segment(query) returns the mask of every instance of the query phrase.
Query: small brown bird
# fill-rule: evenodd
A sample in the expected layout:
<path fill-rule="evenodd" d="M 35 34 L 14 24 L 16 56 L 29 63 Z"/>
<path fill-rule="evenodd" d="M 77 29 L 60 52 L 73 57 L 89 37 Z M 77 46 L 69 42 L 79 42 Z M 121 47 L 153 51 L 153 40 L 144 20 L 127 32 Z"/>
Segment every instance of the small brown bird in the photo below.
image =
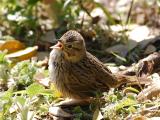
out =
<path fill-rule="evenodd" d="M 71 30 L 67 32 L 59 39 L 57 44 L 52 47 L 53 49 L 50 54 L 49 64 L 49 68 L 50 78 L 55 84 L 56 87 L 63 95 L 65 97 L 80 99 L 85 99 L 90 97 L 94 97 L 97 91 L 103 92 L 109 90 L 109 88 L 117 87 L 123 83 L 125 83 L 130 80 L 127 78 L 130 76 L 120 75 L 116 75 L 112 74 L 108 68 L 94 56 L 88 52 L 86 50 L 85 42 L 83 37 L 77 32 L 73 30 Z"/>

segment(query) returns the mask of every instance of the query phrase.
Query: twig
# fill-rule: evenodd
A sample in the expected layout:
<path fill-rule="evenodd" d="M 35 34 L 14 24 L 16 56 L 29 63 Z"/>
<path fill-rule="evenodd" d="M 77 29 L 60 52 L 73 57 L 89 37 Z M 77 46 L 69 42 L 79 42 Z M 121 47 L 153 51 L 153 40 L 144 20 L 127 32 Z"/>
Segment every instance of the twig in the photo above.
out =
<path fill-rule="evenodd" d="M 84 10 L 88 15 L 89 16 L 92 18 L 92 17 L 89 11 L 83 6 L 82 1 L 83 0 L 78 0 L 78 2 L 82 10 Z"/>
<path fill-rule="evenodd" d="M 135 0 L 132 0 L 131 3 L 129 11 L 127 17 L 126 22 L 126 26 L 128 24 L 131 13 L 134 1 Z"/>
<path fill-rule="evenodd" d="M 81 23 L 80 25 L 82 29 L 84 21 L 85 14 L 84 12 Z"/>

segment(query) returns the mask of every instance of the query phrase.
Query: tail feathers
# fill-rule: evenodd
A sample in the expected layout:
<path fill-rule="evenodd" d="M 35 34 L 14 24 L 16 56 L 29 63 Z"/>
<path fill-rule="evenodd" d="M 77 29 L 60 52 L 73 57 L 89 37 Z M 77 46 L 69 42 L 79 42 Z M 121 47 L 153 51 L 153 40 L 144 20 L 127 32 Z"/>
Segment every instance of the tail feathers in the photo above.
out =
<path fill-rule="evenodd" d="M 146 84 L 144 85 L 149 84 L 151 83 L 151 79 L 144 77 L 130 76 L 119 74 L 115 74 L 115 76 L 117 80 L 117 85 L 116 83 L 114 87 L 118 87 L 123 84 L 136 85 L 143 85 Z"/>

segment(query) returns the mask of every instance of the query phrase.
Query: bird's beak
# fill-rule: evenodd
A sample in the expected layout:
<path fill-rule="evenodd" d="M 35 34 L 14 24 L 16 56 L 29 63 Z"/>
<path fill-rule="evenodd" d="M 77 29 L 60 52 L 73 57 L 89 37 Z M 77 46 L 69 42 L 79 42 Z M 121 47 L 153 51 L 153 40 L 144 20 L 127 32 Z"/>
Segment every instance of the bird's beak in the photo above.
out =
<path fill-rule="evenodd" d="M 52 49 L 62 49 L 63 47 L 63 45 L 59 40 L 56 45 L 55 43 L 55 45 L 50 47 Z"/>

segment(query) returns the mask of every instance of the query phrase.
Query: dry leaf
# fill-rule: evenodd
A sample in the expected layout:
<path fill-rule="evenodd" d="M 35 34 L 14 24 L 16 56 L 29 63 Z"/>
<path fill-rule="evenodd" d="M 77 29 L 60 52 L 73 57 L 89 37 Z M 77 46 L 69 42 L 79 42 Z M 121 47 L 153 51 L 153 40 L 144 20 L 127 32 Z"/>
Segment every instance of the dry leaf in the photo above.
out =
<path fill-rule="evenodd" d="M 141 62 L 138 63 L 138 67 L 137 76 L 141 77 L 150 75 L 151 74 L 157 70 L 159 69 L 160 63 L 159 58 L 160 60 L 160 54 L 156 52 L 152 54 L 145 58 L 139 61 Z"/>
<path fill-rule="evenodd" d="M 136 116 L 130 119 L 133 120 L 148 120 L 150 119 L 144 116 Z"/>
<path fill-rule="evenodd" d="M 8 51 L 8 53 L 12 53 L 17 51 L 20 50 L 24 49 L 25 47 L 25 45 L 19 41 L 17 40 L 6 40 L 8 41 L 4 41 L 1 45 L 0 43 L 0 50 L 4 51 L 6 48 Z"/>
<path fill-rule="evenodd" d="M 160 117 L 153 117 L 151 118 L 149 119 L 151 120 L 160 120 Z"/>
<path fill-rule="evenodd" d="M 22 50 L 9 54 L 6 55 L 6 58 L 13 60 L 14 59 L 18 61 L 26 60 L 29 59 L 37 54 L 38 46 L 33 46 L 35 47 L 29 47 L 23 50 Z"/>
<path fill-rule="evenodd" d="M 44 86 L 49 87 L 49 78 L 45 77 L 44 73 L 40 72 L 38 72 L 34 75 L 34 79 L 39 83 Z"/>
<path fill-rule="evenodd" d="M 103 117 L 100 110 L 97 108 L 94 113 L 93 115 L 93 119 L 91 120 L 102 120 L 103 118 Z"/>
<path fill-rule="evenodd" d="M 157 52 L 154 53 L 145 58 L 140 60 L 137 64 L 130 67 L 125 70 L 119 72 L 117 72 L 121 74 L 133 76 L 136 75 L 139 77 L 146 77 L 151 74 L 155 72 L 160 70 L 160 63 L 159 58 L 160 60 L 160 54 Z"/>
<path fill-rule="evenodd" d="M 143 77 L 147 76 L 151 74 L 153 70 L 154 63 L 149 61 L 144 61 L 140 63 L 138 69 L 137 76 L 139 77 Z"/>
<path fill-rule="evenodd" d="M 143 101 L 149 99 L 153 99 L 151 98 L 160 96 L 160 76 L 159 75 L 155 73 L 155 74 L 152 75 L 153 79 L 153 81 L 148 87 L 143 90 L 138 94 L 137 98 L 139 101 Z"/>

